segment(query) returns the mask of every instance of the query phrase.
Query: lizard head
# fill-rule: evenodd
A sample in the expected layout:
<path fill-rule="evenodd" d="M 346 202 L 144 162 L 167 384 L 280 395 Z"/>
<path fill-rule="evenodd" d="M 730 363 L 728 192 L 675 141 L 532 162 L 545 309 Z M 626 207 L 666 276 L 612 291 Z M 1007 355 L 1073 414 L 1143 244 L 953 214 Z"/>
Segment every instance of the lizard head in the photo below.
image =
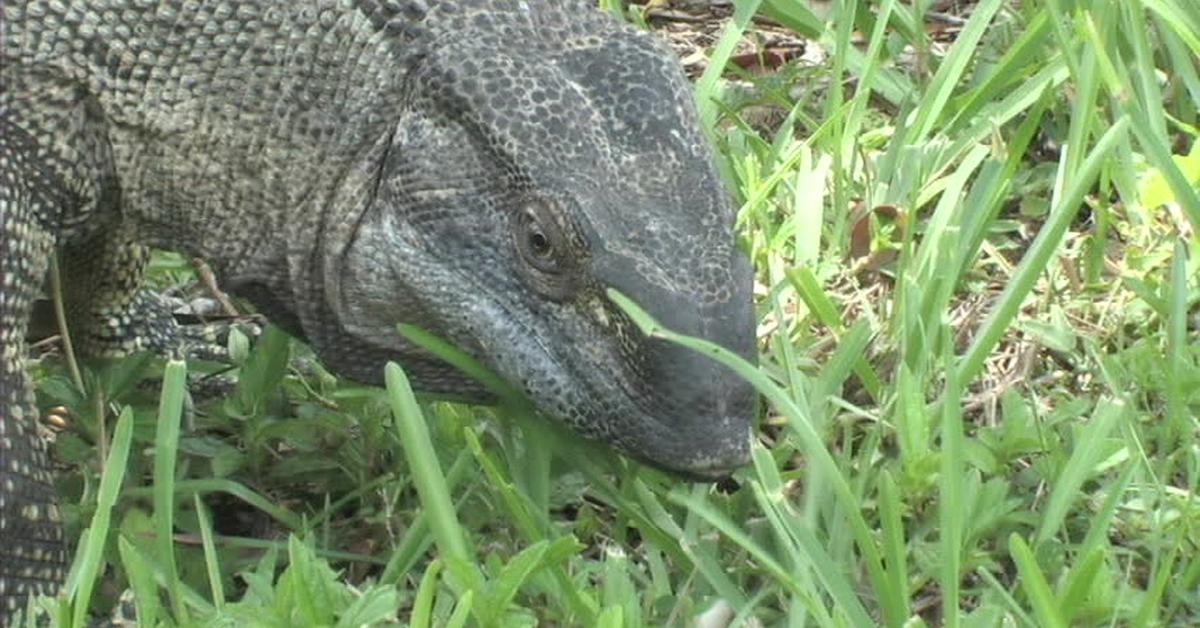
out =
<path fill-rule="evenodd" d="M 613 24 L 605 17 L 555 19 L 561 9 L 541 8 L 510 18 L 461 16 L 461 29 L 424 58 L 406 79 L 404 112 L 393 127 L 372 202 L 334 268 L 341 286 L 334 306 L 342 329 L 375 345 L 395 337 L 393 351 L 419 389 L 472 393 L 471 385 L 440 368 L 425 372 L 404 358 L 413 350 L 393 332 L 396 321 L 415 324 L 458 344 L 526 393 L 543 413 L 632 457 L 686 476 L 709 479 L 723 476 L 747 461 L 756 397 L 748 384 L 711 358 L 643 334 L 605 294 L 612 287 L 635 300 L 667 328 L 713 341 L 751 360 L 755 354 L 751 267 L 734 243 L 734 212 L 695 114 L 691 89 L 673 57 L 651 37 Z M 473 29 L 471 19 L 494 22 Z"/>

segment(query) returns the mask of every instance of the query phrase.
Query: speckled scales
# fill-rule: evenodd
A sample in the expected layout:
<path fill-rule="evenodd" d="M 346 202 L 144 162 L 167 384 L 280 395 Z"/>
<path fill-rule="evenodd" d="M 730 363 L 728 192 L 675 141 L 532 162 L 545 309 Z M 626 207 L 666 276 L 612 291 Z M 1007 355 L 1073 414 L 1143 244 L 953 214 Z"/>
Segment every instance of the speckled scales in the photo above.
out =
<path fill-rule="evenodd" d="M 0 203 L 0 622 L 31 594 L 52 592 L 65 575 L 66 555 L 45 444 L 39 434 L 33 392 L 24 369 L 25 337 L 30 307 L 43 278 L 54 241 L 44 224 L 44 217 L 53 213 L 53 205 L 61 201 L 51 188 L 38 187 L 46 182 L 22 132 L 0 122 Z"/>

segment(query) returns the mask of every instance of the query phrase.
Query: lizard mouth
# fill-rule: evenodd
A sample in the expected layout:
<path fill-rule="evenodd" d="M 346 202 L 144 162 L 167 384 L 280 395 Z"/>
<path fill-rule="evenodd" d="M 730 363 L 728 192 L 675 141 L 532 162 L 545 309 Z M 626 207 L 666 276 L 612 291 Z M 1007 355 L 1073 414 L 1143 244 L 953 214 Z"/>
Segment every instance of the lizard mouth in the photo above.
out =
<path fill-rule="evenodd" d="M 717 481 L 730 477 L 736 470 L 750 463 L 750 433 L 748 428 L 738 437 L 734 437 L 717 444 L 710 443 L 694 457 L 675 464 L 661 464 L 652 460 L 644 459 L 648 464 L 690 481 L 707 482 Z"/>
<path fill-rule="evenodd" d="M 752 385 L 727 366 L 710 357 L 663 339 L 648 338 L 640 348 L 642 370 L 639 378 L 626 377 L 623 383 L 629 401 L 637 411 L 638 423 L 632 430 L 642 434 L 632 442 L 637 457 L 656 467 L 690 479 L 713 480 L 724 478 L 749 462 L 753 418 L 757 412 L 758 396 Z"/>
<path fill-rule="evenodd" d="M 629 457 L 687 480 L 698 481 L 716 481 L 727 477 L 750 461 L 751 428 L 757 405 L 757 395 L 752 386 L 723 365 L 683 347 L 665 346 L 655 348 L 664 352 L 666 360 L 658 362 L 663 369 L 646 374 L 646 379 L 632 379 L 627 372 L 615 378 L 600 378 L 576 375 L 593 407 L 589 424 L 597 429 L 583 429 L 587 437 L 604 442 Z"/>
<path fill-rule="evenodd" d="M 642 414 L 642 437 L 634 439 L 636 450 L 630 453 L 651 466 L 687 479 L 705 482 L 726 478 L 750 461 L 750 419 L 754 410 L 754 398 L 733 387 L 726 387 L 721 397 L 705 404 L 712 408 L 709 412 L 698 412 L 685 418 L 678 415 Z"/>
<path fill-rule="evenodd" d="M 753 387 L 725 367 L 698 353 L 684 357 L 688 364 L 650 381 L 635 380 L 619 368 L 611 355 L 600 363 L 571 359 L 546 350 L 542 343 L 528 342 L 526 358 L 508 361 L 520 375 L 508 380 L 516 382 L 541 413 L 589 440 L 609 446 L 623 455 L 686 480 L 708 482 L 725 478 L 750 461 L 751 425 L 756 412 L 757 396 Z M 539 355 L 542 369 L 524 370 L 535 361 L 528 358 L 531 352 Z"/>

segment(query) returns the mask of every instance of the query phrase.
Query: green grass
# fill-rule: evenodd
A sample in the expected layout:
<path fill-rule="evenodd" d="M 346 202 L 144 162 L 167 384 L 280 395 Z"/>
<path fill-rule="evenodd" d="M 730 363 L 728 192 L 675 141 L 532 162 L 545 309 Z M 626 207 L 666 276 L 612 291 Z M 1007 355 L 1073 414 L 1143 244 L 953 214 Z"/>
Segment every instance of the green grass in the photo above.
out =
<path fill-rule="evenodd" d="M 387 391 L 355 385 L 322 371 L 306 348 L 270 330 L 239 363 L 237 391 L 184 412 L 183 364 L 135 359 L 83 373 L 84 393 L 58 365 L 44 364 L 38 385 L 42 405 L 69 407 L 74 428 L 57 438 L 57 458 L 78 468 L 59 482 L 69 529 L 81 542 L 65 597 L 44 603 L 60 625 L 81 625 L 87 613 L 106 616 L 127 589 L 144 624 L 364 625 L 686 625 L 723 604 L 736 625 L 1147 626 L 1200 624 L 1200 147 L 1200 6 L 1191 0 L 980 1 L 952 38 L 934 41 L 922 26 L 927 1 L 836 2 L 824 23 L 801 3 L 740 1 L 696 94 L 739 205 L 739 239 L 759 271 L 760 364 L 752 366 L 706 343 L 673 335 L 614 293 L 645 330 L 725 360 L 752 382 L 766 401 L 752 464 L 720 487 L 683 484 L 575 438 L 541 419 L 498 381 L 501 405 L 487 410 L 414 397 L 400 368 L 389 367 Z M 829 53 L 820 67 L 786 67 L 767 77 L 725 66 L 753 13 L 770 16 Z M 785 122 L 764 127 L 748 112 L 765 106 Z M 411 329 L 403 331 L 437 352 L 453 351 Z M 192 376 L 216 373 L 219 365 L 188 364 Z M 644 23 L 639 7 L 627 8 L 631 22 Z"/>

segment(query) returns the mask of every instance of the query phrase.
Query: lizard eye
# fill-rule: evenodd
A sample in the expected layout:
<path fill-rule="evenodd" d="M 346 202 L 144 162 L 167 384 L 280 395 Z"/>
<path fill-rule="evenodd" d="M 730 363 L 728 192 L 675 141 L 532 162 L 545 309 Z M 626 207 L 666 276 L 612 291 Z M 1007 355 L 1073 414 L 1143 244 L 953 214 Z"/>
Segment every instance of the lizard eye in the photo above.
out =
<path fill-rule="evenodd" d="M 527 233 L 528 246 L 531 254 L 535 257 L 541 259 L 546 259 L 552 256 L 553 250 L 548 237 L 544 234 L 536 224 L 530 224 Z"/>
<path fill-rule="evenodd" d="M 540 271 L 547 273 L 556 273 L 561 271 L 559 257 L 563 250 L 562 233 L 543 207 L 531 206 L 522 209 L 518 218 L 515 236 L 517 247 L 526 263 Z"/>

